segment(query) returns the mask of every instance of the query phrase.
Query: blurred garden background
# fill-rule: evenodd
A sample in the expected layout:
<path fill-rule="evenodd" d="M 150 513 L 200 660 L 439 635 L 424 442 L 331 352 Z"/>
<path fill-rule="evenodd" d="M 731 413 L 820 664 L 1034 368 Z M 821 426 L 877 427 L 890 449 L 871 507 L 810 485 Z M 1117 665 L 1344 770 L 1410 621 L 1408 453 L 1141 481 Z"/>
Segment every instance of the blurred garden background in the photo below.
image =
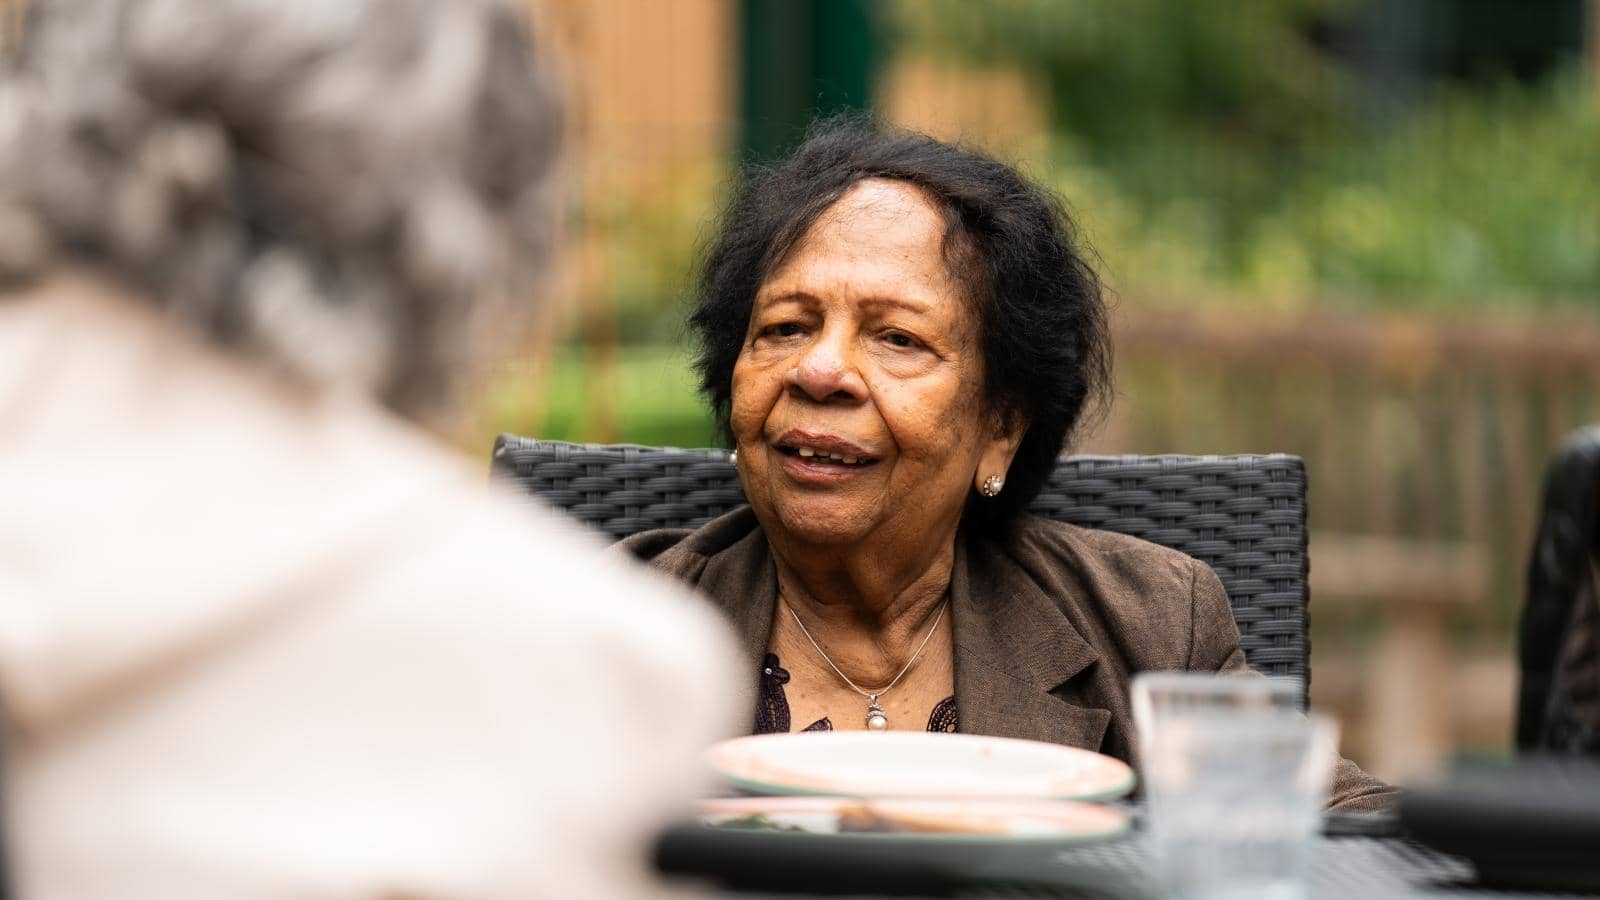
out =
<path fill-rule="evenodd" d="M 462 445 L 481 457 L 500 431 L 563 440 L 702 446 L 716 443 L 687 367 L 682 322 L 697 255 L 740 162 L 770 158 L 788 148 L 814 115 L 869 108 L 888 121 L 976 144 L 1062 193 L 1114 289 L 1118 389 L 1111 416 L 1072 450 L 1102 453 L 1292 452 L 1306 458 L 1311 477 L 1313 702 L 1343 717 L 1347 752 L 1381 776 L 1406 779 L 1453 755 L 1509 753 L 1515 682 L 1515 627 L 1544 463 L 1565 432 L 1600 419 L 1600 0 L 658 0 L 545 0 L 532 5 L 568 72 L 574 133 L 570 224 L 539 345 L 499 369 L 461 433 Z"/>

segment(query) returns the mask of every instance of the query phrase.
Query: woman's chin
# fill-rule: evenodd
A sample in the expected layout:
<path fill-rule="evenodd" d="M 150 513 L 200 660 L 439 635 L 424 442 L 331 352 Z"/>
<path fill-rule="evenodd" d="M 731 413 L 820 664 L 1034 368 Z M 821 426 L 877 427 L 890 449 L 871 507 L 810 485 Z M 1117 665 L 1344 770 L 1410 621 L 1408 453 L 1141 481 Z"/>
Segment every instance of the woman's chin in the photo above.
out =
<path fill-rule="evenodd" d="M 797 502 L 778 504 L 773 512 L 774 522 L 763 523 L 770 536 L 811 545 L 844 545 L 859 544 L 871 535 L 877 522 L 875 518 L 859 510 L 842 508 L 836 503 Z"/>

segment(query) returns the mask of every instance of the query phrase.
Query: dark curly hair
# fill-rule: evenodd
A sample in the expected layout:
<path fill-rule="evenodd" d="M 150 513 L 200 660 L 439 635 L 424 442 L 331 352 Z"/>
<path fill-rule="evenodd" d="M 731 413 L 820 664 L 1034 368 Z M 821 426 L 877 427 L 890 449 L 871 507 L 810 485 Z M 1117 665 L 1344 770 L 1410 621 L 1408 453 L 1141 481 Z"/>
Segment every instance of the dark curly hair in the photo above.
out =
<path fill-rule="evenodd" d="M 995 533 L 1014 521 L 1041 489 L 1067 440 L 1089 409 L 1104 405 L 1110 381 L 1111 352 L 1102 287 L 1060 199 L 1008 166 L 981 153 L 915 133 L 876 127 L 871 121 L 853 117 L 818 121 L 791 156 L 769 167 L 749 167 L 725 210 L 702 267 L 689 325 L 698 344 L 696 362 L 701 390 L 711 404 L 723 437 L 730 441 L 731 382 L 757 292 L 821 214 L 857 182 L 872 178 L 892 179 L 919 187 L 942 212 L 946 222 L 943 255 L 978 315 L 984 364 L 983 390 L 990 408 L 1005 424 L 1026 423 L 1026 430 L 1000 496 L 990 499 L 970 497 L 963 522 L 970 531 Z"/>

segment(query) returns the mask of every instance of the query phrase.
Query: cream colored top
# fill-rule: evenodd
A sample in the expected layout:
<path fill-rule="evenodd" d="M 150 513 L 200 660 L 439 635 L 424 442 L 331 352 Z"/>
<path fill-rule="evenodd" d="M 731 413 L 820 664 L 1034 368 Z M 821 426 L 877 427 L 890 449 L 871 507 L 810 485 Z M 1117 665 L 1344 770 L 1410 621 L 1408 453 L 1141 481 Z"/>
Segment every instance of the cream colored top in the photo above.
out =
<path fill-rule="evenodd" d="M 7 718 L 6 830 L 13 879 L 22 898 L 645 897 L 661 893 L 644 866 L 646 838 L 699 789 L 698 749 L 736 726 L 724 694 L 736 681 L 730 641 L 711 609 L 659 578 L 629 569 L 554 516 L 490 494 L 483 466 L 464 464 L 397 421 L 363 403 L 297 398 L 89 279 L 61 278 L 24 296 L 0 296 L 0 696 Z"/>

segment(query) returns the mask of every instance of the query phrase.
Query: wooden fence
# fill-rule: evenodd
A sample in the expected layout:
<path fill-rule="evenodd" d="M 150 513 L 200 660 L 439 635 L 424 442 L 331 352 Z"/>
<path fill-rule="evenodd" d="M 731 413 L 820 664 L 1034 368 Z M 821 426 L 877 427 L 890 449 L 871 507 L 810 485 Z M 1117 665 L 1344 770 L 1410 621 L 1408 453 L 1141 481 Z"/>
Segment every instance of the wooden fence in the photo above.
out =
<path fill-rule="evenodd" d="M 1483 322 L 1384 316 L 1280 318 L 1251 314 L 1121 314 L 1116 325 L 1118 397 L 1105 425 L 1079 445 L 1085 452 L 1206 453 L 1286 451 L 1306 457 L 1310 481 L 1313 636 L 1333 700 L 1346 712 L 1373 769 L 1397 778 L 1427 767 L 1461 743 L 1459 720 L 1476 716 L 1509 737 L 1509 685 L 1496 685 L 1494 708 L 1472 710 L 1456 685 L 1468 655 L 1494 655 L 1506 681 L 1521 598 L 1522 573 L 1537 514 L 1543 466 L 1566 433 L 1600 419 L 1600 321 Z"/>

